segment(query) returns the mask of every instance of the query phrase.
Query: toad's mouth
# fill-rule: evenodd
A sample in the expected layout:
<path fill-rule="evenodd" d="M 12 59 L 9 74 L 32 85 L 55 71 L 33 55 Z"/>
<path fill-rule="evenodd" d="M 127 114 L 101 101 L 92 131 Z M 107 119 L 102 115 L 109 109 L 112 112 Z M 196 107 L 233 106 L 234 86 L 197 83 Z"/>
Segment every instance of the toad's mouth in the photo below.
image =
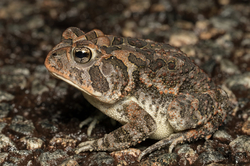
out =
<path fill-rule="evenodd" d="M 101 93 L 97 92 L 91 93 L 87 91 L 73 82 L 55 73 L 50 72 L 50 74 L 54 77 L 62 80 L 69 84 L 78 89 L 84 93 L 90 96 L 96 97 L 100 97 L 101 95 Z"/>

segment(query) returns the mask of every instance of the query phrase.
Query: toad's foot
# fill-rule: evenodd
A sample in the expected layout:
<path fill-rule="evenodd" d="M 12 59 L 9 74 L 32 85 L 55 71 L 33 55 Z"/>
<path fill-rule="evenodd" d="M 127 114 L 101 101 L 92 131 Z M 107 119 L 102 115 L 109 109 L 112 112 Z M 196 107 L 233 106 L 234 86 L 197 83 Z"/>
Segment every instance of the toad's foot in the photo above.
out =
<path fill-rule="evenodd" d="M 79 144 L 75 151 L 76 154 L 78 154 L 78 153 L 86 151 L 91 151 L 95 149 L 91 146 L 94 142 L 95 141 L 85 141 L 87 142 L 83 142 Z"/>
<path fill-rule="evenodd" d="M 102 113 L 103 112 L 98 111 L 97 115 L 89 117 L 80 123 L 79 126 L 81 129 L 84 125 L 85 126 L 89 124 L 87 131 L 87 136 L 91 136 L 91 134 L 96 125 L 97 124 L 107 118 L 107 116 Z"/>
<path fill-rule="evenodd" d="M 105 134 L 104 137 L 91 141 L 83 142 L 79 144 L 75 152 L 78 153 L 86 151 L 111 151 L 125 149 L 131 146 L 135 145 L 139 142 L 143 141 L 144 139 L 149 137 L 156 129 L 156 124 L 153 118 L 144 110 L 137 104 L 133 102 L 131 102 L 123 108 L 130 114 L 128 114 L 129 122 L 124 125 L 121 127 L 113 131 L 108 134 Z"/>

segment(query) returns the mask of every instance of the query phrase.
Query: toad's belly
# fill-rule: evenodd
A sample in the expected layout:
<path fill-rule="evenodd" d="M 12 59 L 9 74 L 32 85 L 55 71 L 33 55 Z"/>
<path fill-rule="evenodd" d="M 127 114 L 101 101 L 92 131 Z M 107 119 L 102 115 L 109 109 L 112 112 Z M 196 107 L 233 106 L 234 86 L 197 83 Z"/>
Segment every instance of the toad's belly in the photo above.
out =
<path fill-rule="evenodd" d="M 142 92 L 137 101 L 135 98 L 130 98 L 135 102 L 139 104 L 147 113 L 151 115 L 156 123 L 157 127 L 156 131 L 152 134 L 150 136 L 151 139 L 157 139 L 159 140 L 170 136 L 174 131 L 172 127 L 168 121 L 167 114 L 167 108 L 170 102 L 169 101 L 165 101 L 164 104 L 161 104 L 156 101 L 157 102 L 153 102 L 153 100 L 151 96 L 149 95 L 145 96 Z M 144 100 L 146 101 L 143 101 Z"/>
<path fill-rule="evenodd" d="M 110 105 L 110 104 L 101 103 L 101 102 L 92 97 L 88 96 L 87 95 L 83 93 L 84 96 L 88 101 L 90 103 L 101 111 L 108 116 L 116 120 L 122 124 L 130 123 L 129 122 L 129 120 L 125 111 L 123 107 L 131 101 L 136 103 L 141 107 L 149 114 L 151 115 L 156 123 L 157 127 L 155 132 L 149 136 L 152 139 L 157 139 L 159 140 L 165 138 L 169 136 L 174 132 L 173 129 L 169 123 L 167 117 L 166 108 L 161 106 L 156 106 L 151 103 L 152 100 L 147 100 L 150 102 L 141 102 L 141 100 L 138 100 L 134 97 L 130 97 L 125 100 L 120 101 L 115 104 Z M 165 103 L 165 106 L 169 105 Z"/>

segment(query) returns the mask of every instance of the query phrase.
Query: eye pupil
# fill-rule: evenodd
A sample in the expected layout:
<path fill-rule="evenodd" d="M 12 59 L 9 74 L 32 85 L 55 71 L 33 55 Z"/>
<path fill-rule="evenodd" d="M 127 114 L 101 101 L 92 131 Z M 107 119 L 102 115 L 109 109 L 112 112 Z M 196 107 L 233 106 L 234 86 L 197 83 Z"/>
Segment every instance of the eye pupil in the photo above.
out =
<path fill-rule="evenodd" d="M 77 51 L 75 54 L 75 55 L 77 58 L 81 58 L 88 57 L 89 53 L 88 53 L 84 51 Z"/>

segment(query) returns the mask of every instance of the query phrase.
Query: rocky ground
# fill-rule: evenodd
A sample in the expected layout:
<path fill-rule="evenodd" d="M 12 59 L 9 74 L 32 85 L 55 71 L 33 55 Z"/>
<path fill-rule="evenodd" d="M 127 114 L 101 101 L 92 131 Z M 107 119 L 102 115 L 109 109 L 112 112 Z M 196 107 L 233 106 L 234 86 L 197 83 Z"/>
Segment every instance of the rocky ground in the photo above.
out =
<path fill-rule="evenodd" d="M 123 0 L 119 1 L 111 0 L 86 0 L 82 1 L 72 0 L 11 0 L 0 0 L 0 7 L 0 155 L 0 165 L 6 166 L 23 165 L 40 165 L 44 166 L 51 165 L 109 165 L 179 165 L 183 166 L 192 165 L 250 165 L 250 50 L 250 4 L 248 0 L 209 0 L 205 1 L 193 0 Z M 136 159 L 142 150 L 155 142 L 154 140 L 147 140 L 135 147 L 126 150 L 109 153 L 105 152 L 88 152 L 75 155 L 74 150 L 79 142 L 99 138 L 120 126 L 109 119 L 98 123 L 89 138 L 86 133 L 88 126 L 79 129 L 79 123 L 91 115 L 95 115 L 96 109 L 86 102 L 79 91 L 63 82 L 52 78 L 43 65 L 47 53 L 60 41 L 62 32 L 69 26 L 75 26 L 87 32 L 95 28 L 100 29 L 106 34 L 121 36 L 149 39 L 159 42 L 165 42 L 181 49 L 198 65 L 211 76 L 214 81 L 220 86 L 227 88 L 233 105 L 237 108 L 228 113 L 227 119 L 211 139 L 198 141 L 177 146 L 172 154 L 167 154 L 167 148 L 154 152 L 138 163 Z"/>

